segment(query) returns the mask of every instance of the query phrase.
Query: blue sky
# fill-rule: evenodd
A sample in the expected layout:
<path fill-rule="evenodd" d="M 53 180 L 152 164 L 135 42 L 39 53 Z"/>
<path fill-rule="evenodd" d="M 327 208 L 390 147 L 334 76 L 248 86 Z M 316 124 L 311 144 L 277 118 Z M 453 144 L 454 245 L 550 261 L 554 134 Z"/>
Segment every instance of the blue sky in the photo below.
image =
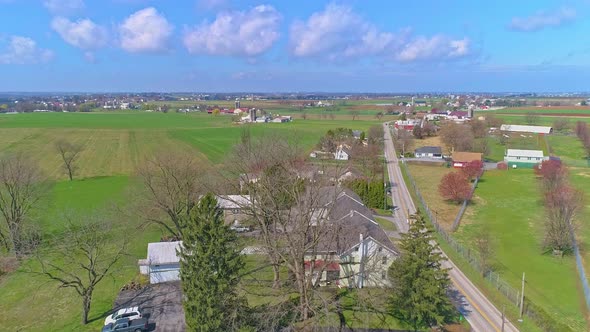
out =
<path fill-rule="evenodd" d="M 290 1 L 212 0 L 0 0 L 0 91 L 86 91 L 90 92 L 189 91 L 249 92 L 324 91 L 329 92 L 504 91 L 590 91 L 587 81 L 590 76 L 590 1 L 502 1 L 421 1 L 365 0 L 331 1 L 309 0 Z"/>

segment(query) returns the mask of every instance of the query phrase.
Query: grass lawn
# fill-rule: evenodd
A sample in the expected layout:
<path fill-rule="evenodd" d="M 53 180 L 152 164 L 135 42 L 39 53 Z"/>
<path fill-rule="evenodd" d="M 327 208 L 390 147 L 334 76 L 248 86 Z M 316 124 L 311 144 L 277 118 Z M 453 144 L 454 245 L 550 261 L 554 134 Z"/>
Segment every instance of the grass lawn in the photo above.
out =
<path fill-rule="evenodd" d="M 388 231 L 397 231 L 397 229 L 394 223 L 387 219 L 382 218 L 378 217 L 375 217 L 375 221 L 380 225 L 383 230 Z"/>
<path fill-rule="evenodd" d="M 145 257 L 148 242 L 158 240 L 161 234 L 158 229 L 148 228 L 141 231 L 136 229 L 140 221 L 129 219 L 127 223 L 119 226 L 120 232 L 133 232 L 129 249 L 130 255 L 119 262 L 114 270 L 114 278 L 104 279 L 95 291 L 90 318 L 96 320 L 86 326 L 81 327 L 81 300 L 73 289 L 58 289 L 56 284 L 38 276 L 27 273 L 28 269 L 35 270 L 39 268 L 34 260 L 25 260 L 19 270 L 0 279 L 0 288 L 2 292 L 0 299 L 0 325 L 2 330 L 11 331 L 25 330 L 30 331 L 95 331 L 101 328 L 105 313 L 109 310 L 120 288 L 138 274 L 137 259 Z M 48 233 L 57 234 L 63 230 L 62 213 L 67 210 L 83 213 L 95 208 L 99 208 L 111 202 L 123 202 L 125 189 L 129 181 L 127 177 L 106 177 L 69 182 L 57 182 L 45 198 L 47 207 L 39 214 L 38 219 L 43 230 Z M 35 319 L 31 319 L 30 313 L 35 314 Z"/>
<path fill-rule="evenodd" d="M 471 213 L 467 215 L 456 235 L 465 245 L 472 246 L 474 234 L 483 227 L 492 234 L 494 241 L 496 269 L 515 289 L 519 289 L 522 273 L 525 272 L 527 281 L 525 293 L 529 299 L 546 310 L 550 315 L 570 326 L 576 331 L 585 330 L 583 305 L 578 285 L 575 263 L 571 257 L 561 258 L 541 254 L 541 249 L 544 215 L 538 184 L 531 170 L 497 171 L 486 172 L 476 191 L 476 203 L 471 208 Z"/>
<path fill-rule="evenodd" d="M 448 173 L 454 171 L 454 169 L 443 166 L 439 166 L 417 165 L 408 163 L 407 166 L 419 189 L 422 196 L 429 206 L 433 213 L 437 216 L 439 223 L 448 229 L 452 224 L 460 209 L 460 205 L 443 200 L 438 192 L 438 186 L 443 176 Z"/>

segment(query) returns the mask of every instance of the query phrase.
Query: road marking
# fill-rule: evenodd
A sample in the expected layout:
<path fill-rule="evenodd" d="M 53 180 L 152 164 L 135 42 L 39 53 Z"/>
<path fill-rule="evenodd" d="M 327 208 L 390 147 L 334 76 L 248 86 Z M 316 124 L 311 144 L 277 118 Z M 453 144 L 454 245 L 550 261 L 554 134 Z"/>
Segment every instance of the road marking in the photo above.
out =
<path fill-rule="evenodd" d="M 466 297 L 468 301 L 480 314 L 495 330 L 495 331 L 500 332 L 500 331 L 496 326 L 490 319 L 473 300 L 461 286 L 451 278 L 451 280 L 455 286 L 456 287 L 457 287 L 464 297 Z"/>

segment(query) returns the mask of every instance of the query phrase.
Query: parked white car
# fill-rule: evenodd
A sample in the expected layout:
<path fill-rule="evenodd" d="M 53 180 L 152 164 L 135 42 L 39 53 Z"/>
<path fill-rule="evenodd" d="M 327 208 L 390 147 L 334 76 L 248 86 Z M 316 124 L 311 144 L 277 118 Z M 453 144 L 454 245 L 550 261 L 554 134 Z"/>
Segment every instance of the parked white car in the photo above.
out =
<path fill-rule="evenodd" d="M 142 318 L 141 312 L 137 306 L 133 307 L 125 308 L 119 310 L 116 312 L 106 317 L 104 324 L 105 326 L 109 324 L 114 323 L 118 320 L 124 318 L 128 318 L 129 320 L 133 320 Z"/>

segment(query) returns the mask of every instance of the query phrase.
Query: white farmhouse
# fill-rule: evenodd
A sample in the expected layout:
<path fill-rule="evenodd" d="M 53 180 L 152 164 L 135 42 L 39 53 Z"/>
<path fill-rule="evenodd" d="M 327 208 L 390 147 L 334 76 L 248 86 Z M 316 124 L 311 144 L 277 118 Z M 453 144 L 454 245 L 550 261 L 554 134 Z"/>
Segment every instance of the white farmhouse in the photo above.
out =
<path fill-rule="evenodd" d="M 334 159 L 339 160 L 349 160 L 350 156 L 350 151 L 348 148 L 341 146 L 340 146 L 334 154 Z"/>

